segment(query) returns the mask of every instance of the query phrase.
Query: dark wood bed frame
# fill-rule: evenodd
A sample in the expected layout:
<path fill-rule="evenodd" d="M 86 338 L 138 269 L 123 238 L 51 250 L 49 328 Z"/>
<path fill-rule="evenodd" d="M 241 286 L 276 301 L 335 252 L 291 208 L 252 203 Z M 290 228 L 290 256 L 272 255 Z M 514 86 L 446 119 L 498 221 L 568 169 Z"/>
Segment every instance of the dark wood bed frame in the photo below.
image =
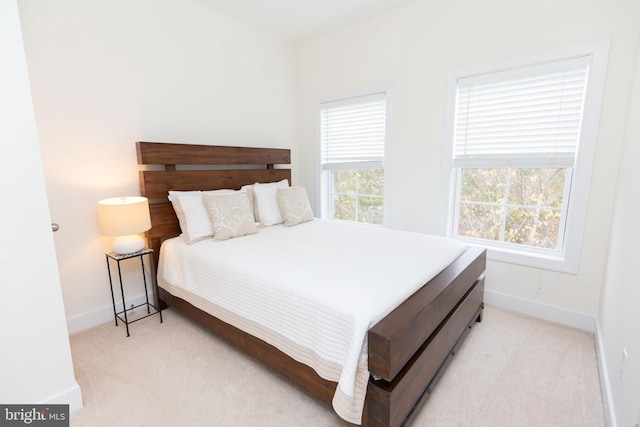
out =
<path fill-rule="evenodd" d="M 368 385 L 362 424 L 369 426 L 399 426 L 408 422 L 417 407 L 429 393 L 473 324 L 482 320 L 486 250 L 470 248 L 445 269 L 369 330 L 368 337 L 368 366 L 372 375 Z M 246 184 L 277 181 L 287 178 L 291 183 L 290 150 L 146 142 L 136 142 L 141 194 L 149 199 L 152 227 L 146 234 L 157 265 L 162 241 L 180 234 L 178 220 L 167 197 L 168 190 L 206 190 L 224 188 L 237 189 Z M 294 360 L 276 348 L 198 309 L 160 288 L 156 303 L 175 308 L 224 337 L 329 403 L 331 403 L 337 384 L 319 377 L 313 369 Z M 277 168 L 273 165 L 285 165 L 287 168 Z M 190 165 L 183 169 L 176 165 Z"/>

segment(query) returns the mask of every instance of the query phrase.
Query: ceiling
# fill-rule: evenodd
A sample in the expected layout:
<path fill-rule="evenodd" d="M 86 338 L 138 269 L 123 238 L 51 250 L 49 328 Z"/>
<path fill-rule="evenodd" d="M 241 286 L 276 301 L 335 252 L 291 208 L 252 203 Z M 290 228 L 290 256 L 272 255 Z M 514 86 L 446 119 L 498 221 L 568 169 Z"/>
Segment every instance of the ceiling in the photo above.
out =
<path fill-rule="evenodd" d="M 415 0 L 194 0 L 226 16 L 249 24 L 284 40 L 292 42 L 299 42 L 388 11 L 410 3 Z"/>

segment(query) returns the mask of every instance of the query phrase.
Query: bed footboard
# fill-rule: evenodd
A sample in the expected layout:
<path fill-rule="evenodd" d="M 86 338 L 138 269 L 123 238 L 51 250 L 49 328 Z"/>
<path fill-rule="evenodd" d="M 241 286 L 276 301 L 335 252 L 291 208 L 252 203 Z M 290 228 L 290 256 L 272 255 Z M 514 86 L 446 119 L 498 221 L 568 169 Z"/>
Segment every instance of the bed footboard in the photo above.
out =
<path fill-rule="evenodd" d="M 477 320 L 483 310 L 482 296 L 484 289 L 484 279 L 481 279 L 449 318 L 434 333 L 419 351 L 414 360 L 410 361 L 405 369 L 391 383 L 383 380 L 370 380 L 367 392 L 367 426 L 398 426 L 403 425 L 409 421 L 414 411 L 428 395 L 472 326 Z"/>
<path fill-rule="evenodd" d="M 399 426 L 406 422 L 419 402 L 427 395 L 473 323 L 481 320 L 484 290 L 484 273 L 486 262 L 486 250 L 470 249 L 453 263 L 452 268 L 446 270 L 410 298 L 369 331 L 369 370 L 376 379 L 371 379 L 367 392 L 367 426 Z"/>

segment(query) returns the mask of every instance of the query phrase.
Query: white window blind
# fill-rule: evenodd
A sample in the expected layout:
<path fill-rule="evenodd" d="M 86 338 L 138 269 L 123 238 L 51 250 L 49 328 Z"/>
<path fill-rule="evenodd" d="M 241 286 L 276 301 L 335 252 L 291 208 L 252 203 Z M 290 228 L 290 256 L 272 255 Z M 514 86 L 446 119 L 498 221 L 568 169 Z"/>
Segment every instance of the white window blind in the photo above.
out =
<path fill-rule="evenodd" d="M 579 139 L 588 72 L 589 57 L 580 57 L 571 59 L 459 79 L 457 86 L 454 132 L 453 162 L 455 167 L 573 167 Z"/>
<path fill-rule="evenodd" d="M 376 94 L 321 104 L 321 131 L 322 161 L 323 169 L 333 169 L 348 165 L 352 167 L 356 165 L 367 167 L 382 167 L 384 156 L 385 136 L 386 98 L 385 92 Z"/>

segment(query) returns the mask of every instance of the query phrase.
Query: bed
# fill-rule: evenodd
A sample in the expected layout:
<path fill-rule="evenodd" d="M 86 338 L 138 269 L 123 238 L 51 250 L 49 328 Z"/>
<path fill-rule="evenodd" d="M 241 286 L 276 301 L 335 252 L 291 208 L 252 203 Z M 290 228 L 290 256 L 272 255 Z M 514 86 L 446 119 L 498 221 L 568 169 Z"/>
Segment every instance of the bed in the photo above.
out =
<path fill-rule="evenodd" d="M 367 375 L 360 424 L 370 426 L 399 426 L 409 421 L 416 408 L 428 395 L 473 324 L 482 319 L 486 251 L 466 246 L 455 258 L 366 331 Z M 254 148 L 145 142 L 137 142 L 137 151 L 141 194 L 149 199 L 152 226 L 146 236 L 156 258 L 155 266 L 161 266 L 161 245 L 182 233 L 174 209 L 166 197 L 169 191 L 236 189 L 258 182 L 267 183 L 285 180 L 291 182 L 290 151 L 285 149 Z M 250 329 L 232 326 L 224 316 L 216 316 L 188 299 L 175 288 L 165 285 L 160 288 L 156 303 L 171 306 L 210 328 L 327 402 L 333 402 L 340 383 L 322 377 L 310 366 L 295 359 L 272 344 L 249 333 Z M 323 227 L 322 222 L 313 220 L 314 227 Z M 263 234 L 268 239 L 269 232 Z"/>

